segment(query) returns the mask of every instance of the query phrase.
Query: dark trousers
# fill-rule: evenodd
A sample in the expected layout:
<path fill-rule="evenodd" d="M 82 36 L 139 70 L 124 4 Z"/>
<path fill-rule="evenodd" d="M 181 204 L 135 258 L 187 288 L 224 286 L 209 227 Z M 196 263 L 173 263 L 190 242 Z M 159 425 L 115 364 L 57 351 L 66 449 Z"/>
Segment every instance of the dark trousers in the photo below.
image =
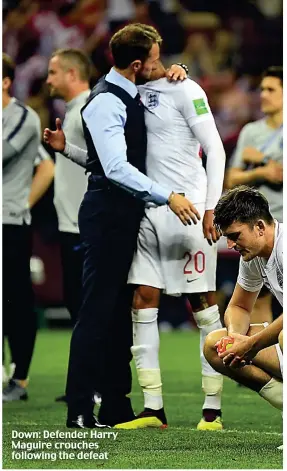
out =
<path fill-rule="evenodd" d="M 143 213 L 142 203 L 129 196 L 122 195 L 122 190 L 96 189 L 87 191 L 79 213 L 79 224 L 81 237 L 84 244 L 83 288 L 83 301 L 79 314 L 79 318 L 72 335 L 67 383 L 68 414 L 90 414 L 93 408 L 92 396 L 96 389 L 102 396 L 102 404 L 100 412 L 101 420 L 110 423 L 128 419 L 125 415 L 125 397 L 131 390 L 131 372 L 130 368 L 132 337 L 131 309 L 133 290 L 126 283 L 136 244 L 140 221 Z"/>
<path fill-rule="evenodd" d="M 74 326 L 76 322 L 80 308 L 82 299 L 82 283 L 83 261 L 83 249 L 81 246 L 80 235 L 78 234 L 64 232 L 60 232 L 60 239 L 61 259 L 63 275 L 63 286 L 64 302 L 71 316 L 72 325 Z"/>
<path fill-rule="evenodd" d="M 12 361 L 16 363 L 16 369 L 14 374 L 14 378 L 19 379 L 25 379 L 27 378 L 35 343 L 37 327 L 37 318 L 34 308 L 34 298 L 30 273 L 30 262 L 32 243 L 30 226 L 25 226 L 9 225 L 3 224 L 3 269 L 2 273 L 3 279 L 3 334 L 8 337 L 11 353 Z"/>

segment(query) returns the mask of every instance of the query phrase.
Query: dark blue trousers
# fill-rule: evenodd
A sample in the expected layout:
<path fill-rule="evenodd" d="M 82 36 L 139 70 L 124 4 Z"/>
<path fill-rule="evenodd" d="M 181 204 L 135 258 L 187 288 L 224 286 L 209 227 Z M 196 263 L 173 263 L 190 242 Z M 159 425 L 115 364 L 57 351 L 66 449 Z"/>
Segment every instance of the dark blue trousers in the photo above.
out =
<path fill-rule="evenodd" d="M 12 362 L 16 363 L 16 369 L 13 377 L 16 379 L 27 379 L 35 344 L 37 328 L 37 317 L 34 307 L 34 296 L 30 273 L 30 259 L 32 252 L 32 235 L 30 226 L 25 225 L 17 225 L 3 224 L 2 229 L 3 247 L 3 334 L 8 338 Z"/>
<path fill-rule="evenodd" d="M 126 396 L 131 390 L 131 372 L 130 368 L 132 337 L 131 309 L 133 290 L 127 283 L 128 274 L 135 250 L 140 221 L 143 214 L 143 203 L 137 200 L 123 190 L 99 182 L 89 182 L 89 188 L 80 207 L 79 218 L 80 235 L 84 246 L 83 287 L 83 298 L 78 320 L 72 334 L 67 382 L 68 414 L 90 414 L 93 408 L 92 398 L 95 390 L 102 395 L 101 420 L 109 423 L 127 420 Z"/>

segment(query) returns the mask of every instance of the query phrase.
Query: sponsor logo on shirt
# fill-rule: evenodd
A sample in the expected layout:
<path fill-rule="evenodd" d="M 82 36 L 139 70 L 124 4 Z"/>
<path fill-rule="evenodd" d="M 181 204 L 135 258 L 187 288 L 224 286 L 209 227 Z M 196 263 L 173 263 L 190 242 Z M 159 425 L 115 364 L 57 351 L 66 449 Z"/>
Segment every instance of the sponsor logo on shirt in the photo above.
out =
<path fill-rule="evenodd" d="M 207 106 L 203 98 L 199 98 L 201 99 L 197 99 L 193 100 L 193 102 L 195 109 L 197 115 L 207 114 L 208 112 Z"/>
<path fill-rule="evenodd" d="M 156 108 L 159 104 L 159 92 L 149 92 L 147 93 L 146 102 L 146 107 L 150 110 Z"/>

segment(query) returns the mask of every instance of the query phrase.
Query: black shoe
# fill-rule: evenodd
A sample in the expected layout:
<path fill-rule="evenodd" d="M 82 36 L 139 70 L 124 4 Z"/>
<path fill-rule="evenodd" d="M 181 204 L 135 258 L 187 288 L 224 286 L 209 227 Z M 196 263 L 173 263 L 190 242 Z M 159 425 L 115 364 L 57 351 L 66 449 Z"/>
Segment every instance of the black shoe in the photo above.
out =
<path fill-rule="evenodd" d="M 63 395 L 59 396 L 55 398 L 55 402 L 62 402 L 67 403 L 67 397 L 66 395 Z"/>
<path fill-rule="evenodd" d="M 154 410 L 149 408 L 145 408 L 137 417 L 138 418 L 152 417 L 156 417 L 158 419 L 162 422 L 162 424 L 167 426 L 167 421 L 165 413 L 164 408 L 162 408 L 158 410 Z"/>
<path fill-rule="evenodd" d="M 93 415 L 90 417 L 86 417 L 85 419 L 83 415 L 78 415 L 77 417 L 73 418 L 68 418 L 66 422 L 66 426 L 69 428 L 112 428 L 108 425 L 105 425 L 100 423 L 95 415 Z"/>
<path fill-rule="evenodd" d="M 10 379 L 8 384 L 3 390 L 2 397 L 2 401 L 5 402 L 10 402 L 20 400 L 26 400 L 28 399 L 28 395 L 26 389 L 21 386 L 20 385 L 18 381 L 13 379 Z"/>
<path fill-rule="evenodd" d="M 218 417 L 222 418 L 222 414 L 221 409 L 213 409 L 205 408 L 207 409 L 203 409 L 202 412 L 203 418 L 204 418 L 206 422 L 212 422 Z"/>

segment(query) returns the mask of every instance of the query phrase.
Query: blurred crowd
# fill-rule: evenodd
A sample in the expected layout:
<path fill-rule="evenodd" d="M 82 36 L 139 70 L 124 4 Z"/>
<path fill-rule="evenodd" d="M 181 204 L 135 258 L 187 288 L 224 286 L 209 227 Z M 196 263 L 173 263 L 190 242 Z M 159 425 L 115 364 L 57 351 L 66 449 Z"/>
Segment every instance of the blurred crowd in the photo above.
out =
<path fill-rule="evenodd" d="M 13 95 L 33 108 L 40 116 L 42 128 L 54 127 L 55 117 L 63 117 L 65 109 L 63 101 L 50 98 L 46 82 L 49 58 L 54 50 L 60 48 L 81 48 L 90 55 L 93 65 L 92 85 L 109 70 L 112 64 L 109 48 L 109 40 L 114 32 L 125 24 L 139 22 L 155 26 L 163 37 L 162 58 L 166 65 L 179 62 L 188 65 L 190 76 L 199 83 L 205 90 L 226 150 L 227 163 L 234 151 L 240 130 L 246 123 L 262 118 L 258 88 L 262 71 L 270 65 L 282 64 L 283 4 L 282 0 L 97 0 L 3 0 L 3 50 L 17 63 Z M 43 199 L 41 207 L 34 210 L 34 221 L 40 220 L 42 235 L 51 243 L 56 233 L 56 216 L 52 204 L 52 188 Z M 50 245 L 43 248 L 37 234 L 34 249 L 49 262 Z M 50 288 L 57 299 L 55 277 Z M 52 270 L 56 272 L 54 263 Z"/>
<path fill-rule="evenodd" d="M 93 83 L 111 67 L 111 59 L 108 46 L 111 35 L 116 29 L 130 22 L 141 22 L 155 26 L 164 38 L 162 53 L 165 64 L 183 62 L 189 67 L 190 75 L 201 84 L 206 91 L 229 158 L 240 130 L 244 124 L 260 117 L 257 88 L 262 70 L 272 63 L 282 64 L 282 0 L 222 0 L 218 1 L 208 0 L 10 0 L 4 0 L 3 48 L 17 63 L 14 93 L 16 97 L 32 106 L 40 115 L 43 128 L 54 122 L 54 117 L 63 114 L 63 103 L 57 100 L 51 101 L 45 84 L 48 61 L 51 54 L 57 48 L 74 47 L 84 49 L 90 56 L 94 65 Z"/>

